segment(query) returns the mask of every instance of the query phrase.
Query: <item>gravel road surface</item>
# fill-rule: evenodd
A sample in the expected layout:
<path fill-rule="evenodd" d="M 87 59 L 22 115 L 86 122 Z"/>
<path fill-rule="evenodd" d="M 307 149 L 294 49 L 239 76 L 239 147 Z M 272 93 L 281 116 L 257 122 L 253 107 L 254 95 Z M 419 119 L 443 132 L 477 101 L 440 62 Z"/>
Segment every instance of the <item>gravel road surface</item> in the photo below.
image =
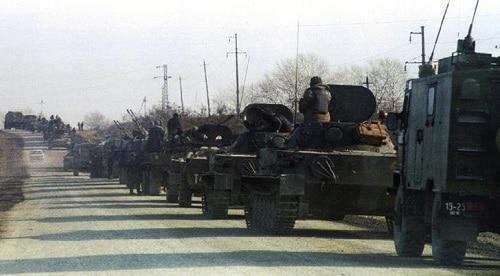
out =
<path fill-rule="evenodd" d="M 129 195 L 128 190 L 114 180 L 100 179 L 89 179 L 86 174 L 76 177 L 59 169 L 64 151 L 46 151 L 47 162 L 31 164 L 30 177 L 24 182 L 23 189 L 25 200 L 19 203 L 4 215 L 4 230 L 0 238 L 0 273 L 7 274 L 23 273 L 94 274 L 135 274 L 139 273 L 162 274 L 264 274 L 271 275 L 282 274 L 375 275 L 390 274 L 411 275 L 500 274 L 500 261 L 496 257 L 469 254 L 464 267 L 453 269 L 435 266 L 430 256 L 430 247 L 426 247 L 424 257 L 416 259 L 396 257 L 391 239 L 385 232 L 341 222 L 309 221 L 299 221 L 291 236 L 285 237 L 264 237 L 253 235 L 246 230 L 242 210 L 232 210 L 230 220 L 207 220 L 203 218 L 198 204 L 193 208 L 181 208 L 165 203 L 163 195 L 154 197 Z"/>

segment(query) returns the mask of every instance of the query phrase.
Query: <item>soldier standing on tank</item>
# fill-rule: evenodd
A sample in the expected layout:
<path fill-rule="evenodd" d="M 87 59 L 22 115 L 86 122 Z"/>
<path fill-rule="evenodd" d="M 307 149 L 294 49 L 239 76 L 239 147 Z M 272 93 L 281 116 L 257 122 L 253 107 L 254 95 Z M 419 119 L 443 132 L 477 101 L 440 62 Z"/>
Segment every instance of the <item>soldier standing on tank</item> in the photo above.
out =
<path fill-rule="evenodd" d="M 299 102 L 299 111 L 304 114 L 304 123 L 295 129 L 286 143 L 287 147 L 300 147 L 306 145 L 305 137 L 306 135 L 304 125 L 308 125 L 312 123 L 326 123 L 331 121 L 329 110 L 332 94 L 328 86 L 322 84 L 321 77 L 315 76 L 310 79 L 310 87 L 306 89 L 303 96 Z"/>
<path fill-rule="evenodd" d="M 159 152 L 161 151 L 164 139 L 165 133 L 159 121 L 155 121 L 153 125 L 148 131 L 148 135 L 147 139 L 146 148 L 148 152 Z"/>
<path fill-rule="evenodd" d="M 299 111 L 304 114 L 304 122 L 320 122 L 324 123 L 330 121 L 329 107 L 331 99 L 331 92 L 328 86 L 322 84 L 321 78 L 317 76 L 313 76 L 310 81 L 310 87 L 306 89 L 299 103 Z"/>
<path fill-rule="evenodd" d="M 172 118 L 168 120 L 167 127 L 168 134 L 169 138 L 169 140 L 171 140 L 176 136 L 182 134 L 182 127 L 180 121 L 179 115 L 176 113 L 174 113 Z"/>

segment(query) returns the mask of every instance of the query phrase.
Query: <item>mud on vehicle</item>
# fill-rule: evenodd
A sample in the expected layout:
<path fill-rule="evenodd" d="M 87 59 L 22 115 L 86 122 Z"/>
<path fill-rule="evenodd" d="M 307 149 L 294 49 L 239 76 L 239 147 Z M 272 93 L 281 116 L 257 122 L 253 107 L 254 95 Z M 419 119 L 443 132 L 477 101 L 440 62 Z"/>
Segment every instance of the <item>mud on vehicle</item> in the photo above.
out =
<path fill-rule="evenodd" d="M 457 265 L 463 262 L 468 242 L 475 240 L 479 232 L 487 231 L 499 233 L 500 192 L 500 58 L 488 54 L 475 52 L 475 43 L 469 35 L 463 40 L 459 40 L 457 52 L 439 61 L 437 75 L 430 64 L 425 64 L 420 67 L 420 78 L 408 81 L 405 96 L 403 113 L 389 115 L 388 124 L 390 128 L 400 130 L 398 139 L 402 163 L 396 172 L 395 185 L 399 186 L 395 205 L 394 240 L 397 254 L 401 256 L 422 256 L 427 233 L 431 232 L 433 260 L 445 265 Z"/>
<path fill-rule="evenodd" d="M 374 97 L 370 90 L 360 86 L 330 85 L 332 96 L 330 114 L 332 122 L 326 123 L 305 123 L 294 130 L 286 145 L 286 149 L 265 148 L 260 150 L 258 157 L 259 170 L 256 175 L 245 177 L 245 188 L 250 191 L 249 199 L 245 207 L 245 217 L 248 229 L 267 234 L 285 234 L 292 230 L 297 219 L 316 218 L 330 220 L 342 220 L 346 214 L 387 216 L 390 220 L 393 212 L 393 170 L 396 165 L 396 155 L 386 127 L 379 122 L 365 122 L 373 115 L 376 106 Z"/>

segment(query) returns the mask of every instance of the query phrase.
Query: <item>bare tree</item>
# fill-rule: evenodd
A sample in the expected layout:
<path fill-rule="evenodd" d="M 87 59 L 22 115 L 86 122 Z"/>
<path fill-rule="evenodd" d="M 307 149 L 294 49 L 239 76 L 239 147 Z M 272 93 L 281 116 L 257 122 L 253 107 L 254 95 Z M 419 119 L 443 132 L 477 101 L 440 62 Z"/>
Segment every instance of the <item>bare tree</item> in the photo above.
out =
<path fill-rule="evenodd" d="M 343 84 L 360 85 L 365 79 L 368 76 L 370 83 L 370 90 L 374 93 L 377 103 L 378 110 L 391 111 L 400 111 L 402 104 L 404 94 L 405 84 L 407 76 L 404 70 L 404 66 L 400 61 L 387 58 L 372 60 L 365 66 L 353 66 L 340 68 L 334 71 L 332 78 L 336 84 Z"/>
<path fill-rule="evenodd" d="M 278 103 L 283 104 L 291 108 L 294 106 L 295 90 L 296 58 L 287 58 L 277 63 L 276 68 L 272 71 L 264 76 L 263 80 L 250 85 L 245 91 L 245 96 L 242 102 L 250 103 L 254 102 L 267 103 Z M 327 79 L 330 74 L 330 71 L 324 60 L 317 56 L 312 54 L 298 55 L 298 98 L 301 94 L 307 87 L 311 76 L 320 76 Z"/>
<path fill-rule="evenodd" d="M 98 111 L 94 111 L 84 116 L 84 121 L 83 119 L 86 128 L 92 130 L 99 131 L 103 130 L 111 125 L 110 121 L 103 114 Z"/>

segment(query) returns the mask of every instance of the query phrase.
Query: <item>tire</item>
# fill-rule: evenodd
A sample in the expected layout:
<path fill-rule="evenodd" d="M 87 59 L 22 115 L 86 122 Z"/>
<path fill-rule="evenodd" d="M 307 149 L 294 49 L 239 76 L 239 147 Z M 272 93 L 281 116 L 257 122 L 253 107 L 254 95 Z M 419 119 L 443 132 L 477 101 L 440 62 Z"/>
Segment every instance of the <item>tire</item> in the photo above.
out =
<path fill-rule="evenodd" d="M 205 191 L 202 200 L 202 209 L 203 213 L 207 218 L 212 219 L 224 219 L 228 217 L 228 213 L 230 197 L 230 191 L 220 190 L 214 190 L 210 189 Z"/>
<path fill-rule="evenodd" d="M 425 238 L 426 228 L 424 215 L 416 214 L 411 210 L 416 210 L 419 208 L 424 209 L 423 198 L 418 192 L 406 191 L 401 184 L 396 195 L 395 208 L 395 213 L 393 225 L 393 235 L 395 247 L 398 256 L 407 257 L 419 257 L 422 255 L 425 244 Z"/>
<path fill-rule="evenodd" d="M 263 234 L 281 235 L 288 234 L 293 229 L 298 213 L 298 201 L 293 197 L 280 197 L 276 194 L 272 195 L 265 195 L 252 193 L 251 195 L 245 211 L 245 217 L 248 229 Z"/>
<path fill-rule="evenodd" d="M 467 241 L 463 241 L 447 240 L 442 238 L 440 234 L 440 217 L 441 195 L 437 193 L 434 198 L 432 216 L 432 252 L 434 261 L 440 265 L 449 266 L 460 266 L 463 262 L 465 257 L 467 245 Z"/>
<path fill-rule="evenodd" d="M 73 169 L 73 176 L 79 176 L 79 171 L 75 169 Z"/>

